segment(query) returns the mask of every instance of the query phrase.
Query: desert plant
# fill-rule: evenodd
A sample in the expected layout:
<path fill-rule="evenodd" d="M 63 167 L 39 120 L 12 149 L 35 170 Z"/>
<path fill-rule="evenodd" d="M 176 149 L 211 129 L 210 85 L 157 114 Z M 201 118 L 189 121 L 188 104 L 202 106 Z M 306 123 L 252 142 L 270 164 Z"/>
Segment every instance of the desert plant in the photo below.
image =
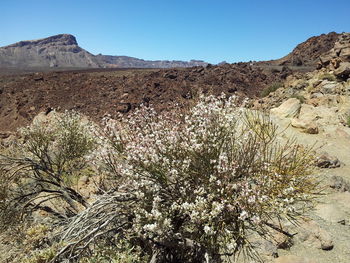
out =
<path fill-rule="evenodd" d="M 271 93 L 282 87 L 283 87 L 283 83 L 279 82 L 275 82 L 273 83 L 267 87 L 262 90 L 260 95 L 262 96 L 260 97 L 265 97 L 269 95 Z"/>
<path fill-rule="evenodd" d="M 310 150 L 290 141 L 282 143 L 278 138 L 277 128 L 267 116 L 249 111 L 235 105 L 236 101 L 233 97 L 227 99 L 211 96 L 202 98 L 188 113 L 172 113 L 158 114 L 151 109 L 142 108 L 119 122 L 109 119 L 105 131 L 107 135 L 101 139 L 101 148 L 96 152 L 97 160 L 96 164 L 103 168 L 109 179 L 109 189 L 88 208 L 72 218 L 61 233 L 61 239 L 68 244 L 57 254 L 56 259 L 64 257 L 79 258 L 97 242 L 104 240 L 124 239 L 133 246 L 139 246 L 143 252 L 151 256 L 151 262 L 221 262 L 223 256 L 236 256 L 243 252 L 250 256 L 254 256 L 254 250 L 249 241 L 249 233 L 254 232 L 267 238 L 271 228 L 286 234 L 279 226 L 274 225 L 272 220 L 286 218 L 293 221 L 309 207 L 317 191 L 317 183 L 311 175 L 313 165 L 313 156 Z"/>
<path fill-rule="evenodd" d="M 336 79 L 336 78 L 333 74 L 327 73 L 325 73 L 321 75 L 320 78 L 322 80 L 335 81 Z"/>
<path fill-rule="evenodd" d="M 295 98 L 299 100 L 301 104 L 302 103 L 305 103 L 305 97 L 301 95 L 293 94 L 295 95 L 293 95 L 289 98 Z"/>
<path fill-rule="evenodd" d="M 116 244 L 110 245 L 112 244 L 100 244 L 93 249 L 92 255 L 89 255 L 80 259 L 78 263 L 128 263 L 143 262 L 147 262 L 148 260 L 147 256 L 142 256 L 139 248 L 132 247 L 128 242 L 122 239 L 119 239 Z"/>
<path fill-rule="evenodd" d="M 12 202 L 15 197 L 12 185 L 13 185 L 12 180 L 12 173 L 9 173 L 8 169 L 4 167 L 0 166 L 0 230 L 3 231 L 7 230 L 7 229 L 15 226 L 20 222 L 21 210 L 16 204 Z M 8 149 L 2 148 L 0 154 L 7 154 L 9 153 Z"/>
<path fill-rule="evenodd" d="M 54 245 L 43 248 L 44 249 L 30 251 L 24 258 L 19 261 L 16 262 L 27 263 L 47 263 L 51 261 L 55 256 L 57 252 L 60 245 L 58 244 L 54 244 Z"/>
<path fill-rule="evenodd" d="M 28 127 L 19 131 L 23 140 L 17 140 L 7 154 L 0 154 L 0 168 L 3 173 L 8 179 L 12 196 L 11 202 L 25 210 L 40 209 L 61 218 L 66 218 L 77 213 L 79 206 L 87 207 L 88 205 L 84 198 L 72 186 L 72 179 L 76 177 L 82 170 L 86 168 L 88 163 L 87 156 L 93 149 L 95 145 L 94 138 L 90 130 L 90 125 L 86 120 L 85 124 L 81 116 L 74 112 L 67 112 L 63 114 L 56 114 L 49 120 L 38 120 Z M 56 206 L 52 203 L 49 206 L 48 203 L 55 200 Z"/>

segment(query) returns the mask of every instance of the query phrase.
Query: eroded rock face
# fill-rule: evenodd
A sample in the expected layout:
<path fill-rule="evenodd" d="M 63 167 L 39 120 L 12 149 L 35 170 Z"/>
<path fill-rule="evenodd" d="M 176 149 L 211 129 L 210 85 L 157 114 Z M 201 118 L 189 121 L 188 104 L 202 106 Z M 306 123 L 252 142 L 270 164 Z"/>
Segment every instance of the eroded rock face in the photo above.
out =
<path fill-rule="evenodd" d="M 340 58 L 342 62 L 343 61 L 349 61 L 350 57 L 350 33 L 344 33 L 340 35 L 339 36 L 337 40 L 334 44 L 334 47 L 325 54 L 320 57 L 321 62 L 325 65 L 327 65 L 335 58 Z"/>
<path fill-rule="evenodd" d="M 332 49 L 334 45 L 338 38 L 339 34 L 335 33 L 336 32 L 332 32 L 327 34 L 323 34 L 319 36 L 312 37 L 297 46 L 291 53 L 284 57 L 276 61 L 279 65 L 292 66 L 316 66 L 319 59 L 319 56 L 327 52 Z"/>
<path fill-rule="evenodd" d="M 93 55 L 80 47 L 79 46 L 74 36 L 67 34 L 61 34 L 54 36 L 37 40 L 23 41 L 7 46 L 0 48 L 0 67 L 15 67 L 19 68 L 38 67 L 94 67 L 99 68 L 101 65 Z"/>
<path fill-rule="evenodd" d="M 341 34 L 331 50 L 320 57 L 320 61 L 319 68 L 323 67 L 327 67 L 331 70 L 334 70 L 334 75 L 343 80 L 347 80 L 350 76 L 350 32 Z"/>

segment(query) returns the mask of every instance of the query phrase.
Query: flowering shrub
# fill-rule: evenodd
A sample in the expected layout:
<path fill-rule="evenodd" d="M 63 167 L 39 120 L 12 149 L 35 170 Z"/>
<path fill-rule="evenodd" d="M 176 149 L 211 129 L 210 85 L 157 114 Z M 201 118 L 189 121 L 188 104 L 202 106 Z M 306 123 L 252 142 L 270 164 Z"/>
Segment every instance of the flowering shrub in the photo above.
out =
<path fill-rule="evenodd" d="M 112 258 L 109 251 L 118 251 L 118 256 L 114 257 L 117 263 L 130 253 L 135 255 L 127 260 L 150 258 L 150 262 L 221 262 L 224 256 L 236 256 L 243 251 L 251 255 L 252 248 L 248 236 L 253 233 L 268 237 L 270 228 L 286 233 L 272 222 L 284 218 L 294 220 L 308 208 L 317 190 L 317 183 L 311 176 L 314 158 L 310 150 L 294 143 L 279 139 L 277 128 L 267 116 L 237 106 L 235 98 L 202 96 L 196 105 L 187 112 L 182 111 L 158 114 L 151 108 L 143 107 L 118 122 L 107 118 L 103 132 L 75 120 L 75 115 L 66 115 L 67 119 L 51 130 L 48 126 L 27 130 L 25 148 L 30 157 L 29 170 L 25 170 L 45 186 L 62 194 L 71 210 L 75 211 L 72 201 L 82 204 L 85 209 L 70 216 L 63 215 L 65 225 L 59 234 L 60 244 L 68 244 L 60 250 L 51 262 L 65 258 L 88 260 L 92 254 L 91 261 Z M 76 171 L 83 168 L 89 160 L 104 179 L 104 193 L 96 198 L 94 203 L 88 205 L 69 185 L 66 178 L 72 178 Z M 49 178 L 55 183 L 47 183 L 45 178 Z M 96 145 L 94 141 L 99 142 L 96 150 L 91 154 Z M 92 138 L 92 129 L 97 136 Z M 103 251 L 104 246 L 109 249 Z"/>
<path fill-rule="evenodd" d="M 170 113 L 158 115 L 152 109 L 142 108 L 120 122 L 108 120 L 105 131 L 107 135 L 99 152 L 100 158 L 109 174 L 109 180 L 115 183 L 112 189 L 116 193 L 128 193 L 133 200 L 128 207 L 131 221 L 128 229 L 123 229 L 124 238 L 128 237 L 132 240 L 140 240 L 153 256 L 153 262 L 190 262 L 207 260 L 220 261 L 223 255 L 236 255 L 246 248 L 251 249 L 247 236 L 251 230 L 265 236 L 272 225 L 271 219 L 284 217 L 293 219 L 306 208 L 316 191 L 317 184 L 311 176 L 313 157 L 310 151 L 290 141 L 283 143 L 278 141 L 276 127 L 267 116 L 246 110 L 235 105 L 235 98 L 226 98 L 204 97 L 187 113 Z"/>

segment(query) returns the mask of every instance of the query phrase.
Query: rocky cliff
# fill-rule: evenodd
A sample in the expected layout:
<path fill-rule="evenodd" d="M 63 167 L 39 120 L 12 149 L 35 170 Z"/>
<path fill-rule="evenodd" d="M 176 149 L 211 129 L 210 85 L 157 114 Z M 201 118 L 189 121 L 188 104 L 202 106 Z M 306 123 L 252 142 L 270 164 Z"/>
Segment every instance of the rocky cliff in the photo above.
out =
<path fill-rule="evenodd" d="M 7 46 L 0 48 L 0 67 L 9 67 L 24 68 L 39 67 L 43 68 L 48 67 L 52 68 L 55 67 L 93 67 L 97 68 L 102 66 L 95 57 L 95 56 L 78 46 L 77 42 L 74 36 L 67 34 L 62 34 L 42 39 L 27 41 L 23 41 Z"/>

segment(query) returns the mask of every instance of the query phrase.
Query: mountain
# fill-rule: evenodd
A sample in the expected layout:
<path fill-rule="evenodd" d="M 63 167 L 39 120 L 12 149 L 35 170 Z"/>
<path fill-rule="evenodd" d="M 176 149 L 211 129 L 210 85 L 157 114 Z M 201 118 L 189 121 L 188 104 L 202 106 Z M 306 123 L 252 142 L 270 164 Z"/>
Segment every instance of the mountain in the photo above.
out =
<path fill-rule="evenodd" d="M 100 63 L 108 67 L 129 68 L 165 68 L 182 67 L 205 66 L 209 63 L 199 60 L 181 61 L 157 60 L 153 61 L 140 59 L 132 57 L 126 56 L 114 56 L 98 54 L 96 57 L 99 62 Z"/>
<path fill-rule="evenodd" d="M 204 66 L 208 64 L 201 61 L 192 60 L 188 62 L 180 61 L 149 61 L 126 56 L 109 56 L 100 54 L 96 56 L 81 48 L 78 44 L 75 37 L 69 34 L 61 34 L 38 40 L 21 41 L 17 43 L 0 48 L 0 67 L 3 68 L 162 68 L 181 67 Z"/>
<path fill-rule="evenodd" d="M 341 34 L 334 32 L 330 32 L 330 33 L 312 37 L 301 43 L 294 48 L 293 51 L 286 56 L 280 59 L 272 61 L 271 60 L 272 64 L 275 64 L 283 66 L 316 66 L 319 61 L 320 56 L 330 51 L 334 47 L 335 43 L 338 39 Z"/>
<path fill-rule="evenodd" d="M 90 67 L 97 68 L 102 66 L 98 61 L 95 56 L 78 46 L 76 39 L 74 36 L 67 34 L 62 34 L 54 36 L 37 40 L 23 41 L 0 48 L 0 67 L 32 68 L 35 67 L 42 68 L 51 67 L 49 68 L 58 67 L 84 67 L 82 68 Z"/>
<path fill-rule="evenodd" d="M 167 68 L 182 67 L 205 66 L 209 64 L 201 60 L 181 61 L 155 60 L 156 61 L 145 60 L 128 56 L 94 55 L 85 50 L 79 46 L 74 36 L 69 34 L 61 34 L 38 40 L 23 41 L 0 48 L 0 68 L 18 68 L 23 69 L 38 68 L 42 69 L 49 68 Z M 327 34 L 311 37 L 304 42 L 296 46 L 293 51 L 284 57 L 276 60 L 258 62 L 258 65 L 262 66 L 266 65 L 271 66 L 298 66 L 314 68 L 320 61 L 320 57 L 331 51 L 340 35 L 336 32 L 332 32 Z"/>

